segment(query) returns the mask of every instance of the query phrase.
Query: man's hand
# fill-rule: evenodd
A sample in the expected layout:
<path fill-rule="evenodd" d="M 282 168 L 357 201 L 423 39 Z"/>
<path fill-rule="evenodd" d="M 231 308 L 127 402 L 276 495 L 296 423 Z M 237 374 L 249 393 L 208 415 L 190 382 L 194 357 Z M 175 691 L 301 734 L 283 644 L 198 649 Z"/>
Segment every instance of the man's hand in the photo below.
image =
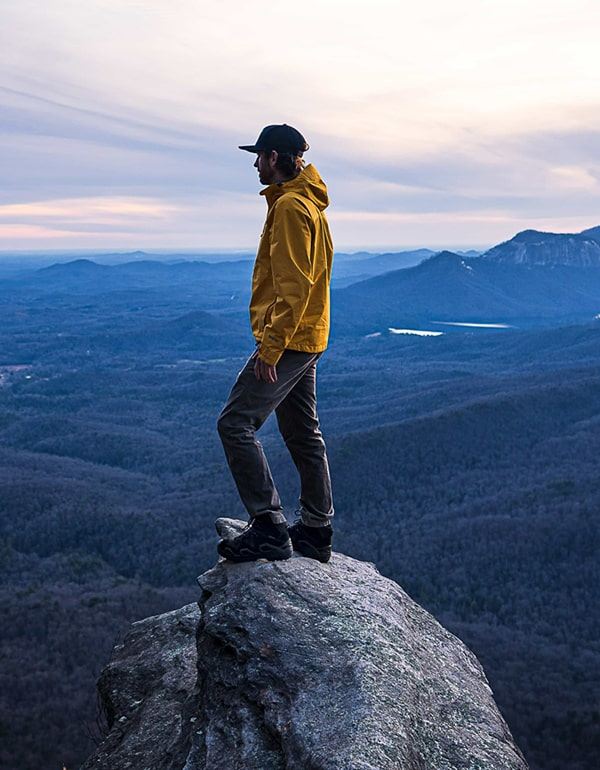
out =
<path fill-rule="evenodd" d="M 255 358 L 254 371 L 255 376 L 258 380 L 262 380 L 273 383 L 277 381 L 276 365 L 270 365 L 263 361 L 259 356 L 258 351 L 254 353 Z"/>

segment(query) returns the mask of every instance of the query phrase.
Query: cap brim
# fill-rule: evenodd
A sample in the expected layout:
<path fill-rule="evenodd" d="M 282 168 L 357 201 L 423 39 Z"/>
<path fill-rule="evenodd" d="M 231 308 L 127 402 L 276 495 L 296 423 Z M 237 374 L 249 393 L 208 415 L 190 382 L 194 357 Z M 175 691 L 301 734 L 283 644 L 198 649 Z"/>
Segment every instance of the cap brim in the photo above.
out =
<path fill-rule="evenodd" d="M 245 150 L 249 152 L 253 152 L 258 153 L 259 151 L 255 145 L 248 145 L 244 146 L 239 146 L 238 145 L 239 149 Z"/>

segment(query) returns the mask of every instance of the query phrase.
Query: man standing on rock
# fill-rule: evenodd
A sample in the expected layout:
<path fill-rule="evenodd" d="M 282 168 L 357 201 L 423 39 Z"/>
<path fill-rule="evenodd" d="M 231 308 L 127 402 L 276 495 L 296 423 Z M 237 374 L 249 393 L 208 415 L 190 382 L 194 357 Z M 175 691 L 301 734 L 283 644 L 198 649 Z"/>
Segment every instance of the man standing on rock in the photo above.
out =
<path fill-rule="evenodd" d="M 301 554 L 326 563 L 331 556 L 333 504 L 328 460 L 316 408 L 316 364 L 328 344 L 330 317 L 329 291 L 333 256 L 332 240 L 324 211 L 329 202 L 326 186 L 313 164 L 305 165 L 302 156 L 309 146 L 299 131 L 286 124 L 265 126 L 254 145 L 244 145 L 239 148 L 257 155 L 254 165 L 257 169 L 268 208 L 253 271 L 250 320 L 257 347 L 240 372 L 216 423 L 231 472 L 251 520 L 239 536 L 219 541 L 218 554 L 236 563 L 264 558 L 271 560 L 291 558 L 293 548 Z M 297 521 L 288 527 L 263 449 L 255 434 L 274 409 L 279 429 L 302 480 Z"/>

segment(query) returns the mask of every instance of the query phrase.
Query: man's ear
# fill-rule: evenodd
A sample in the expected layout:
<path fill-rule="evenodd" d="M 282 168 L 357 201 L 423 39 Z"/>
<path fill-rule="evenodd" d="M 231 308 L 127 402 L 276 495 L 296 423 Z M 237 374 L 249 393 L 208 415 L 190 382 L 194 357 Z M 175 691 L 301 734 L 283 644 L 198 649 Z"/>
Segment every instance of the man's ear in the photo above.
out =
<path fill-rule="evenodd" d="M 278 155 L 277 151 L 276 150 L 272 150 L 269 158 L 269 162 L 272 167 L 275 167 L 277 161 Z"/>

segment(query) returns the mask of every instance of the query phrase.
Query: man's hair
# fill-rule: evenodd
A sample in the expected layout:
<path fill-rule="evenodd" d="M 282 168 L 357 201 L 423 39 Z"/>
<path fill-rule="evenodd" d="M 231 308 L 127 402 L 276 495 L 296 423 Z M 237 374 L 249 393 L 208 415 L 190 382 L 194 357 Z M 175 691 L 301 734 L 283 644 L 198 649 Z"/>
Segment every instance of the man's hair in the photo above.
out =
<path fill-rule="evenodd" d="M 276 163 L 276 168 L 286 176 L 291 178 L 296 176 L 305 167 L 305 162 L 302 157 L 302 153 L 284 152 L 277 151 L 278 155 Z M 270 156 L 272 149 L 263 150 L 267 156 Z"/>

